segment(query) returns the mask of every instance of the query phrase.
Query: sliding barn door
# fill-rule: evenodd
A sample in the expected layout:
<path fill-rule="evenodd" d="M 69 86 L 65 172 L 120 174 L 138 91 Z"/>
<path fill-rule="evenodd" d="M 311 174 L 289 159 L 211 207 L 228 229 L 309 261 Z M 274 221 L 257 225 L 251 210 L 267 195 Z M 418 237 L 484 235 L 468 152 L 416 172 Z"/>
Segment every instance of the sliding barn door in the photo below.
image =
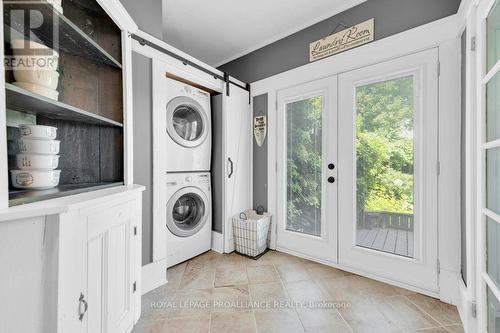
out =
<path fill-rule="evenodd" d="M 230 85 L 229 90 L 229 96 L 224 92 L 223 103 L 224 127 L 223 144 L 225 148 L 225 193 L 224 197 L 225 203 L 225 222 L 223 227 L 224 241 L 224 252 L 228 253 L 234 251 L 234 242 L 232 228 L 232 217 L 247 209 L 252 208 L 251 189 L 251 146 L 252 142 L 251 129 L 252 131 L 250 106 L 249 101 L 249 92 L 234 85 Z"/>

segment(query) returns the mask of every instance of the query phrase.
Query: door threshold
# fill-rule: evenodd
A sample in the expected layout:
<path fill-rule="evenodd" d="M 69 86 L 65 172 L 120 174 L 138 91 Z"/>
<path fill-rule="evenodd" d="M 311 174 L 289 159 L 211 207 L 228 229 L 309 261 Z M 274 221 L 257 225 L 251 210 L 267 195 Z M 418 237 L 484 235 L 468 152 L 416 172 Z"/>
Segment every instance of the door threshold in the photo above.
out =
<path fill-rule="evenodd" d="M 385 283 L 401 288 L 405 289 L 428 296 L 438 299 L 440 299 L 439 291 L 435 291 L 424 289 L 411 285 L 401 282 L 393 280 L 370 273 L 348 266 L 336 263 L 331 261 L 315 258 L 311 256 L 298 252 L 285 248 L 277 246 L 276 251 L 277 251 L 322 264 L 351 273 L 371 279 L 377 281 Z"/>

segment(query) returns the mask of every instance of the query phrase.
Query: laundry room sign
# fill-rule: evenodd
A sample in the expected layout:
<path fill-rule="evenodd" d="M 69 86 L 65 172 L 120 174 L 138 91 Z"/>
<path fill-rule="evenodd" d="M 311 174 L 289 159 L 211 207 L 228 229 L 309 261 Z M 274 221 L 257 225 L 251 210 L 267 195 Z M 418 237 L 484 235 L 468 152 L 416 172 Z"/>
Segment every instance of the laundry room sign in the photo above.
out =
<path fill-rule="evenodd" d="M 267 117 L 263 115 L 258 116 L 254 117 L 254 136 L 257 144 L 260 148 L 262 146 L 265 140 L 267 132 Z"/>
<path fill-rule="evenodd" d="M 363 22 L 339 32 L 328 36 L 314 42 L 310 43 L 310 62 L 312 62 L 365 44 L 374 40 L 374 18 Z"/>

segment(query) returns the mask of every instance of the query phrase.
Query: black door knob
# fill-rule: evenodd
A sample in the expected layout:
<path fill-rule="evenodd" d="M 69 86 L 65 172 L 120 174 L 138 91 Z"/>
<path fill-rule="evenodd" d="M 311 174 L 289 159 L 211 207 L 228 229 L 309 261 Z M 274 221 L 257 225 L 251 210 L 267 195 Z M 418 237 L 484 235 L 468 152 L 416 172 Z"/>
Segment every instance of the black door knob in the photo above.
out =
<path fill-rule="evenodd" d="M 329 183 L 334 183 L 335 182 L 335 178 L 333 177 L 329 177 L 328 180 Z"/>
<path fill-rule="evenodd" d="M 328 165 L 328 169 L 333 170 L 335 167 L 336 166 L 332 163 L 331 163 L 329 164 Z"/>

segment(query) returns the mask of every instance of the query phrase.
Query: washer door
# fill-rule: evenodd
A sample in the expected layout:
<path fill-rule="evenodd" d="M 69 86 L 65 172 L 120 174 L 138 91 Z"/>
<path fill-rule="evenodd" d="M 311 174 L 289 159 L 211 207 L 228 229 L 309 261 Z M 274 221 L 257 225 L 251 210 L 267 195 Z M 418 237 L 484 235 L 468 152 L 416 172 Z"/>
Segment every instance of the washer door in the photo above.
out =
<path fill-rule="evenodd" d="M 210 123 L 206 113 L 201 105 L 192 98 L 182 96 L 172 99 L 167 105 L 167 131 L 170 137 L 178 144 L 185 147 L 192 148 L 202 144 L 208 135 Z"/>
<path fill-rule="evenodd" d="M 167 205 L 167 227 L 173 234 L 179 237 L 188 237 L 197 233 L 204 225 L 208 219 L 208 216 L 210 209 L 208 200 L 205 194 L 199 189 L 195 187 L 185 187 L 176 192 L 170 199 Z"/>

